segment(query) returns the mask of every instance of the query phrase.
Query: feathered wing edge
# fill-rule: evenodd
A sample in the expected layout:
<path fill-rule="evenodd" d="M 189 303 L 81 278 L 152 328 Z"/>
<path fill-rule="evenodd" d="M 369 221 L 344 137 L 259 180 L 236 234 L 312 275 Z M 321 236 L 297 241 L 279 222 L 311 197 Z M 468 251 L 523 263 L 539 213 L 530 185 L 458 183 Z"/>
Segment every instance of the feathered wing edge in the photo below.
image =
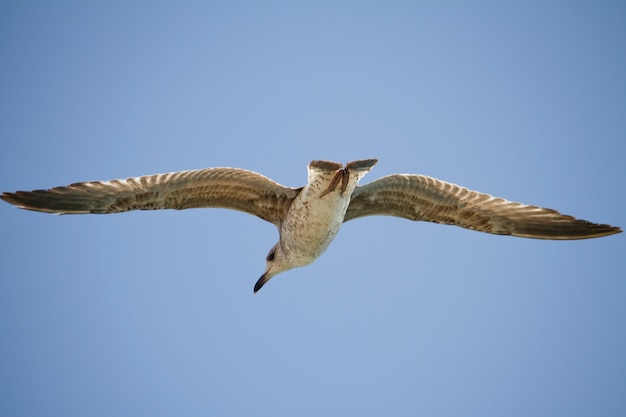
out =
<path fill-rule="evenodd" d="M 300 190 L 283 186 L 260 174 L 247 170 L 231 168 L 210 168 L 198 170 L 185 171 L 106 181 L 82 182 L 46 190 L 20 191 L 13 193 L 3 193 L 0 198 L 21 208 L 42 212 L 63 214 L 114 213 L 135 210 L 178 209 L 209 207 L 234 209 L 255 215 L 278 226 L 281 222 L 292 201 Z"/>
<path fill-rule="evenodd" d="M 469 229 L 489 233 L 541 239 L 567 240 L 600 237 L 620 233 L 621 228 L 603 224 L 598 224 L 564 215 L 555 210 L 522 204 L 480 193 L 430 177 L 420 175 L 394 174 L 357 188 L 353 194 L 344 221 L 360 217 L 374 215 L 387 215 L 400 217 L 412 220 L 419 220 L 460 226 Z"/>

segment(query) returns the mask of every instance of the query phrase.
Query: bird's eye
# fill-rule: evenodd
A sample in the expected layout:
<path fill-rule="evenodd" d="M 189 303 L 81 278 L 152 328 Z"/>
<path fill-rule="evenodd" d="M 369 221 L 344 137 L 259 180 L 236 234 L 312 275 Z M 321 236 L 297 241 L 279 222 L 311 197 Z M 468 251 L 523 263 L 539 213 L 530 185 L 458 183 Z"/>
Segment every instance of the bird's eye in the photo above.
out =
<path fill-rule="evenodd" d="M 266 260 L 269 261 L 273 261 L 275 257 L 275 251 L 271 251 L 267 256 Z"/>

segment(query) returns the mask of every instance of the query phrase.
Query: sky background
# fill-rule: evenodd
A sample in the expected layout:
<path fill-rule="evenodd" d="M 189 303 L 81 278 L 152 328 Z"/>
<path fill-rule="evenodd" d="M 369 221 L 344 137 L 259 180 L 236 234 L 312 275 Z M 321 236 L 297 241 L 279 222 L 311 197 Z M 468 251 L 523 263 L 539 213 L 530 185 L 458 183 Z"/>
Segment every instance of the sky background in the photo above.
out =
<path fill-rule="evenodd" d="M 244 213 L 219 209 L 125 213 L 113 215 L 54 216 L 20 210 L 0 203 L 0 416 L 571 416 L 626 416 L 626 234 L 586 241 L 552 242 L 489 235 L 452 227 L 385 217 L 365 218 L 346 223 L 328 251 L 312 265 L 276 276 L 255 296 L 251 289 L 265 268 L 265 255 L 278 238 L 274 226 Z M 596 222 L 625 227 L 626 139 L 626 4 L 622 2 L 404 2 L 400 1 L 222 2 L 20 2 L 0 3 L 0 191 L 12 191 L 215 166 L 246 167 L 294 188 L 306 183 L 306 164 L 315 158 L 342 162 L 376 156 L 381 162 L 360 182 L 364 183 L 395 172 L 425 174 L 511 200 L 549 207 Z"/>

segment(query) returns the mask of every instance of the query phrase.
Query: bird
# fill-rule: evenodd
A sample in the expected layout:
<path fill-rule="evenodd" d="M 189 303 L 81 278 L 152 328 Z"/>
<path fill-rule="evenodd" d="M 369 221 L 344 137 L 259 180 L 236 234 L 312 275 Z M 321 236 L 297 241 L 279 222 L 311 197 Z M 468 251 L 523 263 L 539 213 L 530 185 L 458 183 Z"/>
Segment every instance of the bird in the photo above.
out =
<path fill-rule="evenodd" d="M 3 192 L 0 199 L 24 209 L 57 214 L 104 214 L 140 210 L 205 208 L 225 208 L 247 212 L 273 224 L 278 228 L 279 239 L 266 256 L 266 269 L 253 287 L 256 294 L 274 275 L 313 263 L 328 247 L 344 222 L 371 215 L 384 215 L 456 226 L 487 233 L 539 239 L 564 240 L 595 238 L 621 233 L 621 228 L 578 219 L 552 209 L 523 204 L 482 193 L 428 176 L 413 174 L 391 174 L 364 185 L 357 184 L 377 163 L 378 159 L 366 159 L 343 163 L 314 159 L 308 165 L 308 184 L 298 188 L 286 187 L 258 173 L 244 169 L 223 167 L 183 171 L 104 181 L 80 182 L 44 190 Z"/>

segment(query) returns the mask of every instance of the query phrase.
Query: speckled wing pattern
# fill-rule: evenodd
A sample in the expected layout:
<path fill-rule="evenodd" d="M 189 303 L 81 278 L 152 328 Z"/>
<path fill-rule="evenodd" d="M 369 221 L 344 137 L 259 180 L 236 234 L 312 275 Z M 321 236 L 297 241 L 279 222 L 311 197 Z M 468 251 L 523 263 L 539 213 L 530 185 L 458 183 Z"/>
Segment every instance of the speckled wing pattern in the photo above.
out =
<path fill-rule="evenodd" d="M 13 193 L 3 193 L 0 198 L 21 208 L 43 212 L 63 214 L 114 213 L 135 210 L 180 209 L 212 207 L 233 209 L 253 214 L 279 227 L 292 201 L 300 190 L 283 186 L 260 174 L 247 170 L 231 168 L 209 168 L 200 170 L 185 171 L 106 181 L 82 182 L 46 190 L 20 191 Z"/>
<path fill-rule="evenodd" d="M 620 228 L 604 224 L 597 224 L 562 214 L 555 210 L 522 204 L 484 194 L 427 176 L 404 174 L 394 174 L 356 188 L 347 211 L 344 221 L 371 215 L 387 215 L 405 218 L 459 226 L 472 230 L 503 235 L 510 235 L 531 238 L 565 240 L 590 238 L 610 235 L 621 232 Z"/>

